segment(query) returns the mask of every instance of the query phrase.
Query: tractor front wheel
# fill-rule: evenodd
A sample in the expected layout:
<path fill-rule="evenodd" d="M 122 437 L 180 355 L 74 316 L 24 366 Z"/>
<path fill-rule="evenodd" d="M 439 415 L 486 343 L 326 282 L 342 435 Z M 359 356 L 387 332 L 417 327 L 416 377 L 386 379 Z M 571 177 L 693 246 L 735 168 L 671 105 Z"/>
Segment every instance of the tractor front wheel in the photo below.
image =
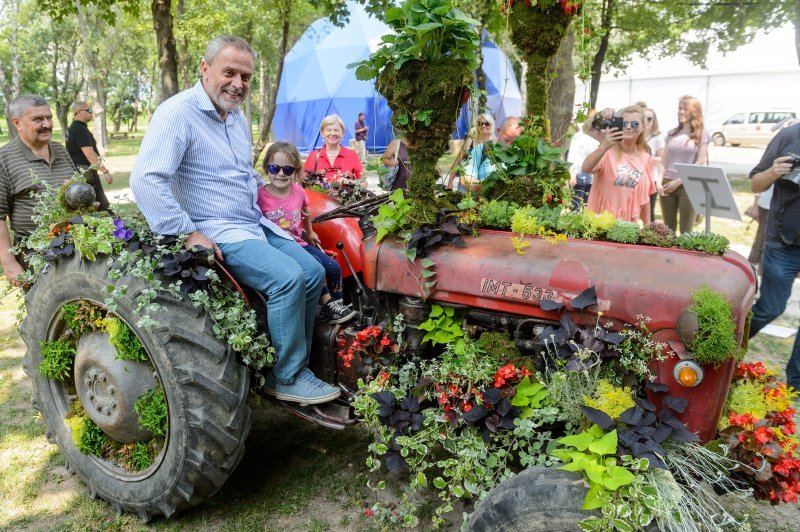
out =
<path fill-rule="evenodd" d="M 119 359 L 106 334 L 92 331 L 77 342 L 75 361 L 66 379 L 45 378 L 41 373 L 42 343 L 69 336 L 63 310 L 65 303 L 86 302 L 102 308 L 106 295 L 108 261 L 84 262 L 77 255 L 53 264 L 26 295 L 27 315 L 20 330 L 27 347 L 24 368 L 33 381 L 33 404 L 45 420 L 47 440 L 58 445 L 69 466 L 87 485 L 91 494 L 107 500 L 118 514 L 124 511 L 135 513 L 145 522 L 158 515 L 170 516 L 175 512 L 198 504 L 217 492 L 243 457 L 245 440 L 250 428 L 250 411 L 245 402 L 249 388 L 249 374 L 230 347 L 213 336 L 210 320 L 203 311 L 169 297 L 156 300 L 163 308 L 154 315 L 160 324 L 150 329 L 136 327 L 134 297 L 147 286 L 133 277 L 119 280 L 128 290 L 112 315 L 125 323 L 141 342 L 149 360 L 140 362 Z M 167 413 L 166 433 L 154 452 L 152 462 L 139 470 L 124 467 L 114 458 L 125 445 L 150 444 L 152 435 L 137 428 L 134 403 L 147 388 L 161 390 Z M 110 452 L 103 454 L 84 453 L 77 446 L 74 424 L 69 424 L 76 412 L 91 418 Z"/>

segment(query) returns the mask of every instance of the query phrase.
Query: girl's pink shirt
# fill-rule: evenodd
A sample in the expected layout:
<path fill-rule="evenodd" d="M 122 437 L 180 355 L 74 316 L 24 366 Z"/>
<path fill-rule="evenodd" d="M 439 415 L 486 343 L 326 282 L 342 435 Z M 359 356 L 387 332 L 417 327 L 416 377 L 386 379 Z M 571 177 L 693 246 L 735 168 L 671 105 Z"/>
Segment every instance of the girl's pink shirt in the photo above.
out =
<path fill-rule="evenodd" d="M 272 195 L 264 186 L 258 189 L 257 203 L 264 216 L 288 232 L 298 244 L 306 246 L 307 242 L 302 237 L 302 211 L 309 203 L 306 193 L 298 183 L 292 183 L 289 195 L 283 199 Z"/>
<path fill-rule="evenodd" d="M 618 158 L 615 148 L 611 148 L 603 156 L 593 170 L 594 178 L 586 206 L 594 212 L 610 211 L 620 220 L 635 222 L 640 221 L 641 206 L 649 202 L 649 196 L 657 191 L 653 178 L 652 157 L 646 152 L 638 151 L 634 154 L 628 154 L 621 151 Z"/>

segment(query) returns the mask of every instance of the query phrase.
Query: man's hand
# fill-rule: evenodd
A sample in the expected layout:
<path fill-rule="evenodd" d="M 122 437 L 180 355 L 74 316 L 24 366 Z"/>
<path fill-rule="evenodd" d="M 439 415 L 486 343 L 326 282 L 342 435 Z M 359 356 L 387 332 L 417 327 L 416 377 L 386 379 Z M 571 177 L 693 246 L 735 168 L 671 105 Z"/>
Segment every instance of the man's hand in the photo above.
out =
<path fill-rule="evenodd" d="M 16 278 L 25 271 L 20 264 L 15 260 L 14 261 L 4 265 L 4 273 L 7 280 L 11 285 L 17 287 L 22 286 L 22 283 Z"/>
<path fill-rule="evenodd" d="M 771 172 L 775 178 L 775 180 L 779 179 L 790 171 L 792 167 L 792 156 L 783 156 L 775 159 L 772 165 L 769 169 L 769 172 Z"/>
<path fill-rule="evenodd" d="M 103 175 L 107 183 L 108 184 L 112 184 L 113 180 L 113 177 L 109 170 L 103 173 Z"/>
<path fill-rule="evenodd" d="M 186 249 L 190 249 L 195 246 L 199 246 L 213 251 L 214 255 L 217 260 L 223 260 L 223 256 L 219 247 L 212 241 L 199 231 L 195 231 L 188 234 L 184 246 Z"/>

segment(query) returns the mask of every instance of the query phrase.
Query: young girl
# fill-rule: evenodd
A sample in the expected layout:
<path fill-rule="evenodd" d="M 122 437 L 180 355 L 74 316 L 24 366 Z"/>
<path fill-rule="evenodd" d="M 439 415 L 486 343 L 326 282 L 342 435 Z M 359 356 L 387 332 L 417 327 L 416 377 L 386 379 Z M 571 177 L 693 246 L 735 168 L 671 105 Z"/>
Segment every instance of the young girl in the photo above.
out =
<path fill-rule="evenodd" d="M 264 160 L 263 169 L 269 178 L 269 183 L 258 191 L 257 203 L 266 218 L 274 222 L 288 232 L 309 253 L 326 269 L 326 282 L 320 301 L 322 305 L 322 317 L 332 324 L 345 323 L 354 317 L 356 312 L 342 302 L 342 272 L 338 263 L 317 247 L 321 242 L 312 227 L 308 211 L 309 199 L 300 185 L 294 182 L 295 173 L 302 168 L 300 156 L 294 145 L 283 142 L 276 142 L 269 147 Z M 313 245 L 309 245 L 302 237 L 303 228 Z"/>

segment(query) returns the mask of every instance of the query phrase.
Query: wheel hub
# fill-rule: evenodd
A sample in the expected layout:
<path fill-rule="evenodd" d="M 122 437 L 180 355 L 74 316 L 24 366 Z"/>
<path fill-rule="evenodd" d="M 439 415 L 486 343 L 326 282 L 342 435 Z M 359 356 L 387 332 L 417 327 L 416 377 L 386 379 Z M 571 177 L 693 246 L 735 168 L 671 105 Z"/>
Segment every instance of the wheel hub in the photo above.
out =
<path fill-rule="evenodd" d="M 147 363 L 116 359 L 117 351 L 110 343 L 107 333 L 97 331 L 83 336 L 78 342 L 74 366 L 75 384 L 78 396 L 88 416 L 109 436 L 122 443 L 149 440 L 153 435 L 138 426 L 138 416 L 134 410 L 135 403 L 140 396 L 156 386 L 156 381 L 152 367 Z"/>

